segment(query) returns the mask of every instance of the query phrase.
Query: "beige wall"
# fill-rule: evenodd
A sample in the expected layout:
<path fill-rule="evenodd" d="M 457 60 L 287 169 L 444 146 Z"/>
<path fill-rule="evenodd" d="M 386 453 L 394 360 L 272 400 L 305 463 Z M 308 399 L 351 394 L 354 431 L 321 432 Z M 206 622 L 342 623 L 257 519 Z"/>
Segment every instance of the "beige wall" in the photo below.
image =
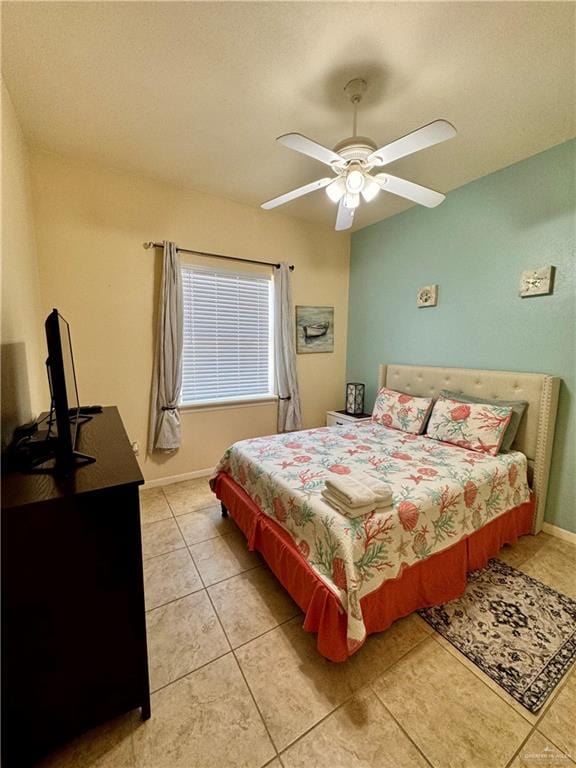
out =
<path fill-rule="evenodd" d="M 156 458 L 145 456 L 153 343 L 154 312 L 160 276 L 160 252 L 142 249 L 142 241 L 169 239 L 185 247 L 249 258 L 294 263 L 293 288 L 295 304 L 331 305 L 335 307 L 335 353 L 298 356 L 298 365 L 305 427 L 321 425 L 327 409 L 343 407 L 348 286 L 349 242 L 348 234 L 189 190 L 166 185 L 142 177 L 81 164 L 43 152 L 33 152 L 32 170 L 43 310 L 57 307 L 71 324 L 82 403 L 118 404 L 131 440 L 140 442 L 140 461 L 146 480 L 170 477 L 212 467 L 229 444 L 242 438 L 275 432 L 275 404 L 265 404 L 216 410 L 183 412 L 183 446 L 177 454 Z"/>
<path fill-rule="evenodd" d="M 1 101 L 2 119 L 2 251 L 1 261 L 2 293 L 1 324 L 2 376 L 2 444 L 9 440 L 15 426 L 26 421 L 48 406 L 47 380 L 44 365 L 46 353 L 40 308 L 40 295 L 30 186 L 28 150 L 8 92 L 2 81 Z"/>

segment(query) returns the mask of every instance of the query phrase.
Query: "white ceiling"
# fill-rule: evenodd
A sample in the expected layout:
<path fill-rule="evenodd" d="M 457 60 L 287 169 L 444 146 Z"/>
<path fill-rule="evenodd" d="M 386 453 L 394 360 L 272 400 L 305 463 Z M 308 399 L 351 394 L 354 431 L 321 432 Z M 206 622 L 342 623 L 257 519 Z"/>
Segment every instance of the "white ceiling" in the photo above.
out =
<path fill-rule="evenodd" d="M 457 126 L 458 138 L 388 166 L 391 172 L 445 192 L 575 136 L 575 3 L 550 2 L 367 3 L 363 2 L 3 2 L 3 74 L 30 142 L 60 153 L 139 173 L 253 205 L 327 174 L 325 166 L 274 143 L 275 136 L 297 130 L 330 147 L 351 132 L 351 112 L 341 90 L 351 77 L 367 77 L 370 88 L 360 111 L 359 131 L 381 145 L 439 117 Z M 278 210 L 333 226 L 336 209 L 321 190 Z M 397 198 L 382 193 L 376 202 L 361 206 L 355 228 L 397 213 L 408 206 Z"/>

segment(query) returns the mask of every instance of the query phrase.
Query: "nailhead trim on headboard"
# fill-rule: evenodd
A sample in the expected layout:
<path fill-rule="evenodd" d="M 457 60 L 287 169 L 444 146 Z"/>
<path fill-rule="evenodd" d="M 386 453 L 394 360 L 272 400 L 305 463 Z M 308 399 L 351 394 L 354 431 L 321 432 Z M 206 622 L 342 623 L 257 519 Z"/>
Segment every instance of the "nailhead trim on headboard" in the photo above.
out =
<path fill-rule="evenodd" d="M 536 453 L 534 461 L 533 488 L 536 495 L 536 503 L 534 527 L 534 532 L 540 532 L 544 518 L 550 470 L 555 424 L 558 402 L 560 383 L 560 379 L 556 377 L 544 376 L 539 413 Z"/>

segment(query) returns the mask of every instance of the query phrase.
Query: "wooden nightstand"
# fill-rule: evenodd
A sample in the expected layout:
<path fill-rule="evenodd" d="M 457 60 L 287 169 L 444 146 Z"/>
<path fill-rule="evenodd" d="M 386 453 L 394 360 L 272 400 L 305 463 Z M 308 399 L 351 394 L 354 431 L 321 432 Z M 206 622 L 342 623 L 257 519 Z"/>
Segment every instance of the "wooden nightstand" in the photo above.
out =
<path fill-rule="evenodd" d="M 371 415 L 365 413 L 357 416 L 349 414 L 344 410 L 342 411 L 328 411 L 326 414 L 326 425 L 329 426 L 342 425 L 350 423 L 357 423 L 369 421 L 371 420 Z"/>

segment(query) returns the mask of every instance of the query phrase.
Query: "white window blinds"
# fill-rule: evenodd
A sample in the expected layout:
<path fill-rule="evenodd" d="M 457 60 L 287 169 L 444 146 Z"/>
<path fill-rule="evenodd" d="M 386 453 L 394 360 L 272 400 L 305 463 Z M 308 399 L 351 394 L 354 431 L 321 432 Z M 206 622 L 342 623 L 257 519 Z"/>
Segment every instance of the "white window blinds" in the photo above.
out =
<path fill-rule="evenodd" d="M 184 264 L 182 270 L 184 325 L 181 404 L 185 405 L 228 400 L 273 396 L 272 309 L 272 279 L 267 276 L 198 267 Z"/>

